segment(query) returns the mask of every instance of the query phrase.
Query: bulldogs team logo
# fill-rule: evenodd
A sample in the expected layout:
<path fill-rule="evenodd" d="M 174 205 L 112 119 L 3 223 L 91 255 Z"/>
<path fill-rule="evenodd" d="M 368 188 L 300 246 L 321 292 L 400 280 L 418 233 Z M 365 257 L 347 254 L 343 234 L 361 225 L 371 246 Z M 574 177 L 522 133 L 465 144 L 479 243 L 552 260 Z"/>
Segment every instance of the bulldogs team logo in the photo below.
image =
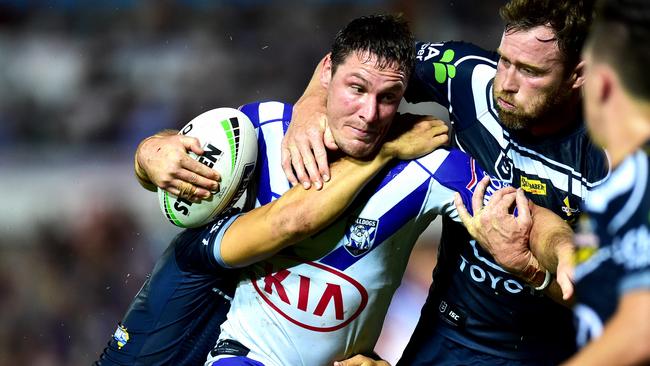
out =
<path fill-rule="evenodd" d="M 364 254 L 373 246 L 378 226 L 378 221 L 369 219 L 359 218 L 352 218 L 350 221 L 348 230 L 346 234 L 347 243 L 346 243 L 345 248 L 354 256 L 358 256 Z"/>

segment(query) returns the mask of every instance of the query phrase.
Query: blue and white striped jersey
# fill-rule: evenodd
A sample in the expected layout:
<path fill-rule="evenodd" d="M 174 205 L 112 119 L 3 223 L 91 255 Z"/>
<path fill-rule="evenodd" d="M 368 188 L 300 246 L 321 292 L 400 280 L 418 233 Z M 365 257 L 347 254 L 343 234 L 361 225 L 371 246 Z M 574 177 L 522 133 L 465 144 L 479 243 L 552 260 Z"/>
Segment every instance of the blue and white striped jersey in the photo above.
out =
<path fill-rule="evenodd" d="M 468 43 L 458 42 L 441 43 L 417 43 L 416 69 L 409 83 L 406 98 L 409 102 L 434 101 L 448 108 L 454 132 L 453 144 L 470 155 L 490 174 L 523 189 L 532 201 L 553 211 L 571 223 L 578 217 L 581 200 L 585 199 L 589 191 L 607 176 L 607 161 L 603 151 L 592 144 L 582 123 L 569 135 L 546 138 L 542 141 L 523 141 L 501 125 L 492 97 L 493 82 L 499 55 Z M 574 350 L 572 316 L 569 310 L 555 303 L 510 274 L 498 269 L 493 258 L 472 241 L 463 226 L 445 219 L 438 264 L 434 272 L 434 284 L 422 313 L 429 313 L 429 317 L 423 317 L 404 355 L 405 364 L 422 351 L 418 347 L 427 344 L 420 339 L 443 335 L 478 351 L 513 359 L 539 359 L 554 364 Z M 462 316 L 458 319 L 451 319 L 438 311 L 442 306 L 455 308 Z M 431 319 L 442 319 L 432 323 Z"/>
<path fill-rule="evenodd" d="M 574 309 L 578 322 L 578 344 L 581 346 L 600 334 L 603 326 L 615 313 L 619 299 L 628 292 L 640 290 L 650 291 L 650 160 L 648 146 L 627 157 L 614 171 L 609 180 L 594 191 L 585 204 L 585 215 L 581 219 L 576 241 L 579 246 L 576 257 L 578 262 L 575 272 L 577 304 Z"/>
<path fill-rule="evenodd" d="M 236 291 L 227 320 L 222 326 L 221 339 L 235 339 L 250 349 L 249 357 L 269 365 L 325 365 L 358 353 L 371 353 L 379 335 L 392 295 L 399 285 L 412 248 L 417 238 L 438 214 L 457 217 L 453 201 L 454 191 L 459 191 L 468 207 L 473 190 L 484 174 L 472 158 L 458 150 L 438 150 L 414 161 L 396 161 L 375 177 L 359 194 L 346 212 L 327 228 L 271 258 L 244 270 Z M 291 105 L 275 102 L 247 104 L 241 108 L 258 128 L 259 146 L 257 181 L 257 207 L 280 197 L 290 187 L 281 167 L 280 144 L 291 117 Z M 501 181 L 494 180 L 488 194 L 501 187 Z"/>

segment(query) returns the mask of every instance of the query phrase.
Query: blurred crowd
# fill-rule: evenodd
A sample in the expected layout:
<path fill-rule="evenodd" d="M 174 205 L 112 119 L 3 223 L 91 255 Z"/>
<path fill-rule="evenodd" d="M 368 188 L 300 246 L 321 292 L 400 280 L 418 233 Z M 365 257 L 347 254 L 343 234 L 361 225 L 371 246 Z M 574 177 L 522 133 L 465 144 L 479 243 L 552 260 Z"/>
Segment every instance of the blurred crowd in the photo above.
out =
<path fill-rule="evenodd" d="M 0 0 L 0 189 L 4 193 L 0 226 L 0 365 L 80 365 L 93 363 L 155 261 L 177 230 L 165 221 L 157 206 L 156 196 L 140 189 L 132 176 L 132 155 L 139 140 L 164 128 L 177 128 L 205 110 L 221 106 L 235 106 L 255 100 L 297 100 L 319 59 L 324 55 L 337 29 L 358 15 L 383 12 L 402 12 L 410 20 L 417 37 L 424 40 L 463 39 L 489 48 L 498 44 L 501 30 L 497 12 L 503 1 L 450 0 L 446 1 L 312 0 L 298 2 L 249 0 L 140 0 L 85 1 L 79 0 Z M 419 246 L 398 295 L 377 352 L 392 360 L 400 356 L 426 295 L 435 258 L 436 230 L 432 229 Z"/>

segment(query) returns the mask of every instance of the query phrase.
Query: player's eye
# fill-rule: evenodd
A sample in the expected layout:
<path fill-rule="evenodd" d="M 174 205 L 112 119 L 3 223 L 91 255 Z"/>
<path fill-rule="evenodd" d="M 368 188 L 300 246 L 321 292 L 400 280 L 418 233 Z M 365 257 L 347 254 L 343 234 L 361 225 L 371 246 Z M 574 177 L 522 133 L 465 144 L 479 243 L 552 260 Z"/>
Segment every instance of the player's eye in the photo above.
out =
<path fill-rule="evenodd" d="M 388 94 L 382 94 L 380 98 L 381 102 L 386 103 L 393 103 L 397 100 L 397 96 L 395 94 L 391 93 L 386 93 Z"/>
<path fill-rule="evenodd" d="M 536 70 L 526 67 L 525 67 L 521 69 L 522 73 L 528 76 L 538 76 L 539 74 L 540 73 Z"/>
<path fill-rule="evenodd" d="M 350 87 L 355 93 L 360 94 L 364 92 L 364 88 L 362 86 L 358 85 L 354 84 L 356 85 L 351 85 Z"/>

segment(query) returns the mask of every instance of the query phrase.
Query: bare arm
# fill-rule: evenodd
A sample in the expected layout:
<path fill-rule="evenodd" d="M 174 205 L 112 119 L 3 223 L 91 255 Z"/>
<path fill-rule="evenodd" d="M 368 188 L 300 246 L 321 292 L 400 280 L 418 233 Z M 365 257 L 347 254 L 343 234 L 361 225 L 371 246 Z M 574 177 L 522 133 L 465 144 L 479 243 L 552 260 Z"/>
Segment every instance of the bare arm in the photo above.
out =
<path fill-rule="evenodd" d="M 280 250 L 301 240 L 325 227 L 337 218 L 351 202 L 364 185 L 383 167 L 393 158 L 406 159 L 414 158 L 429 152 L 447 141 L 447 137 L 440 134 L 448 129 L 442 121 L 430 119 L 420 119 L 412 128 L 384 144 L 378 154 L 371 161 L 362 161 L 347 157 L 341 159 L 332 166 L 332 180 L 324 185 L 322 190 L 306 190 L 298 186 L 292 188 L 277 200 L 249 212 L 237 218 L 225 233 L 221 245 L 221 257 L 228 265 L 237 267 L 247 265 L 271 256 Z"/>
<path fill-rule="evenodd" d="M 600 337 L 590 343 L 573 357 L 562 365 L 566 366 L 589 365 L 593 366 L 604 365 L 644 365 L 650 363 L 650 290 L 640 290 L 624 294 L 621 298 L 614 316 L 607 322 Z"/>
<path fill-rule="evenodd" d="M 191 158 L 186 152 L 191 151 L 198 155 L 204 154 L 199 142 L 195 137 L 179 135 L 176 130 L 164 130 L 143 140 L 139 145 L 135 154 L 135 174 L 140 184 L 147 190 L 154 191 L 159 187 L 175 195 L 195 202 L 209 197 L 212 191 L 218 191 L 220 178 L 218 173 L 206 166 Z"/>
<path fill-rule="evenodd" d="M 330 174 L 327 157 L 326 145 L 329 150 L 336 150 L 337 146 L 327 132 L 327 120 L 325 114 L 327 94 L 325 89 L 319 81 L 322 68 L 325 60 L 329 57 L 329 53 L 319 62 L 305 91 L 299 100 L 295 104 L 290 125 L 282 142 L 282 167 L 289 181 L 294 185 L 301 183 L 308 189 L 313 182 L 317 189 L 321 189 L 323 181 L 328 181 Z"/>

